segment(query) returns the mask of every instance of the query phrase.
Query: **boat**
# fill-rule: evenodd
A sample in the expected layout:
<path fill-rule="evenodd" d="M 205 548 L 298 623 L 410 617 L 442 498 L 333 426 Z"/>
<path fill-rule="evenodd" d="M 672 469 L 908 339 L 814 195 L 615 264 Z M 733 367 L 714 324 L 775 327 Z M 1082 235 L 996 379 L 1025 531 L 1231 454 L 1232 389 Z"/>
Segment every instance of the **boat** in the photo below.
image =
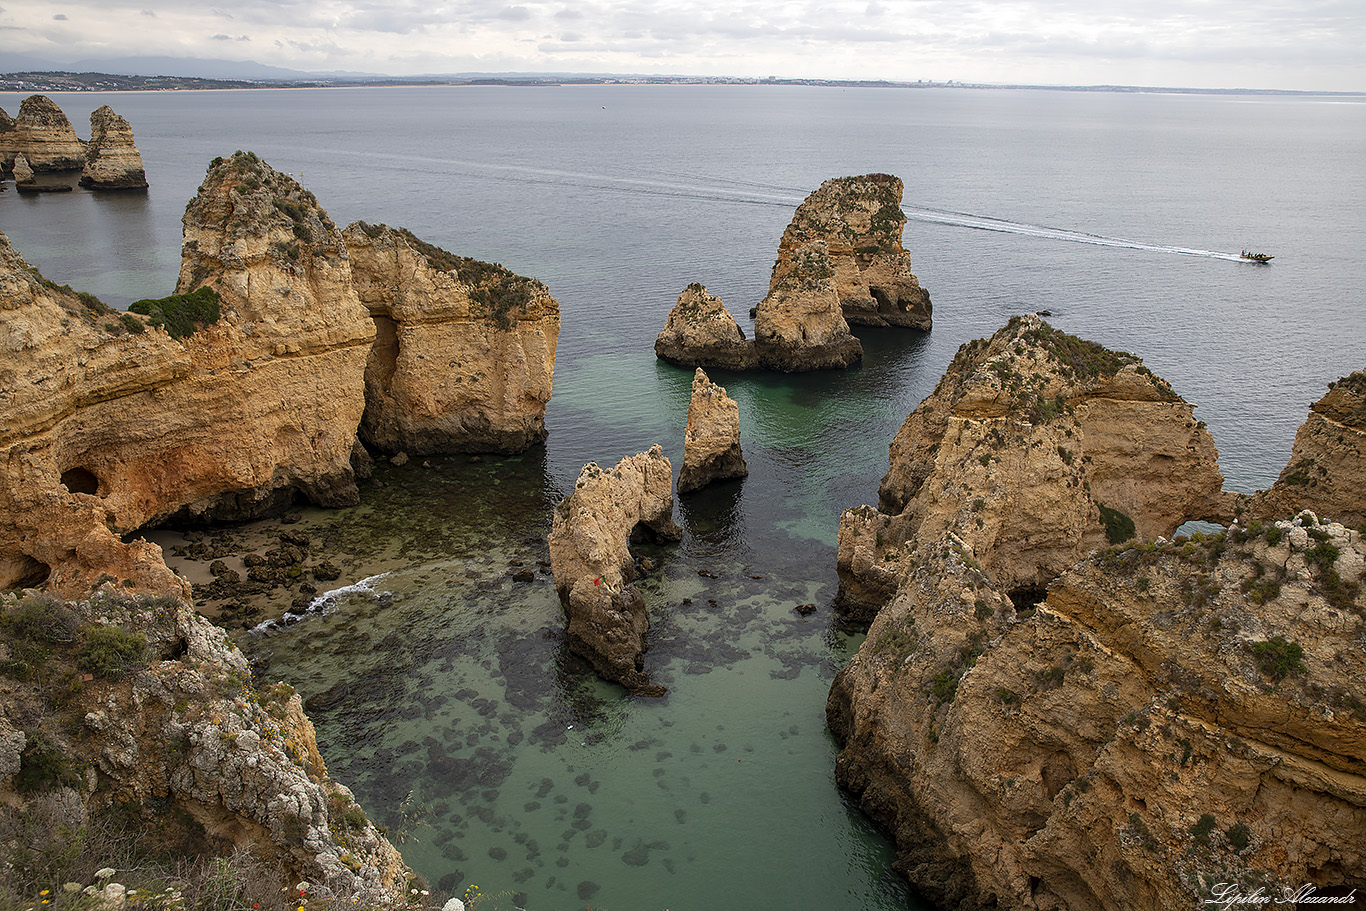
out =
<path fill-rule="evenodd" d="M 1242 259 L 1260 263 L 1266 263 L 1275 257 L 1268 254 L 1243 250 L 1240 255 Z"/>

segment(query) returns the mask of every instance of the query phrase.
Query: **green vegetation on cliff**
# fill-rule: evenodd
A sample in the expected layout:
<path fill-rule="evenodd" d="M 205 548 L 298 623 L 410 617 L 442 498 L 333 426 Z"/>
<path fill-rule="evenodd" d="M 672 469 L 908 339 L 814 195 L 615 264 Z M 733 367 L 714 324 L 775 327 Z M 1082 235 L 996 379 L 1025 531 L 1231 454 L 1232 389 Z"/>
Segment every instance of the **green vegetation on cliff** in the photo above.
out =
<path fill-rule="evenodd" d="M 154 326 L 164 327 L 173 338 L 183 339 L 204 327 L 216 323 L 221 317 L 220 301 L 218 293 L 207 287 L 201 287 L 185 294 L 177 294 L 159 299 L 145 299 L 134 302 L 128 308 L 131 312 L 146 315 Z"/>

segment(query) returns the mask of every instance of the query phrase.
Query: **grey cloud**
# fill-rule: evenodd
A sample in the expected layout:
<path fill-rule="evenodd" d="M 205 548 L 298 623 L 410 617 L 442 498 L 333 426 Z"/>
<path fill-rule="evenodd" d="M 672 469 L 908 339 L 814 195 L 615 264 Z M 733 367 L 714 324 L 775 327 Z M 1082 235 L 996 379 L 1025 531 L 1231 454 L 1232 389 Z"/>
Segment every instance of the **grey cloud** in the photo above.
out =
<path fill-rule="evenodd" d="M 523 21 L 531 18 L 531 12 L 524 6 L 509 6 L 500 11 L 497 15 L 497 18 L 512 21 Z"/>
<path fill-rule="evenodd" d="M 571 8 L 566 8 L 558 11 L 554 14 L 554 18 L 562 20 L 579 20 L 584 18 L 584 14 L 579 10 Z"/>
<path fill-rule="evenodd" d="M 68 18 L 65 14 L 59 13 L 52 16 L 53 21 L 68 21 Z"/>
<path fill-rule="evenodd" d="M 141 9 L 141 15 L 148 17 L 156 18 L 157 15 L 155 11 L 150 9 Z"/>

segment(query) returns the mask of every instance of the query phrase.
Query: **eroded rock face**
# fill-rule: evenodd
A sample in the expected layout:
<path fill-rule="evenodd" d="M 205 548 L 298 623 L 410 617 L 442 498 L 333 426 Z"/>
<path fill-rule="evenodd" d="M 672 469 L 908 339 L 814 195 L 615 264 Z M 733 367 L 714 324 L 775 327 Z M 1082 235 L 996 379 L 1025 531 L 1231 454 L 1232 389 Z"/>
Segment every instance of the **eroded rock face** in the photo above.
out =
<path fill-rule="evenodd" d="M 950 531 L 974 550 L 991 578 L 1006 591 L 1041 589 L 1063 570 L 1110 539 L 1167 535 L 1188 520 L 1226 521 L 1232 517 L 1231 499 L 1224 497 L 1214 441 L 1189 404 L 1133 357 L 1056 331 L 1036 316 L 1017 317 L 990 339 L 964 344 L 934 392 L 909 416 L 890 448 L 890 469 L 880 485 L 880 506 L 847 511 L 841 519 L 838 562 L 843 603 L 856 611 L 875 611 L 896 590 L 915 541 L 934 541 Z"/>
<path fill-rule="evenodd" d="M 827 180 L 799 206 L 781 240 L 770 283 L 771 294 L 795 267 L 798 251 L 816 240 L 827 246 L 834 275 L 834 285 L 847 323 L 880 326 L 898 326 L 930 330 L 933 315 L 929 297 L 910 268 L 910 258 L 902 246 L 902 232 L 906 219 L 900 208 L 904 185 L 900 179 L 883 173 Z"/>
<path fill-rule="evenodd" d="M 519 276 L 495 264 L 459 257 L 419 240 L 408 231 L 357 222 L 344 231 L 356 288 L 376 325 L 377 335 L 366 369 L 366 406 L 360 432 L 366 443 L 387 453 L 519 452 L 545 438 L 544 414 L 550 397 L 560 320 L 559 306 L 540 282 Z"/>
<path fill-rule="evenodd" d="M 659 333 L 655 345 L 656 356 L 677 365 L 690 368 L 719 368 L 737 370 L 753 369 L 759 363 L 755 347 L 719 298 L 709 294 L 705 286 L 695 282 L 684 289 L 670 313 L 665 329 Z"/>
<path fill-rule="evenodd" d="M 633 538 L 647 533 L 664 540 L 678 540 L 682 534 L 672 519 L 673 490 L 672 465 L 657 445 L 646 452 L 625 458 L 608 471 L 591 462 L 584 466 L 573 493 L 556 507 L 549 542 L 553 577 L 568 618 L 568 641 L 571 649 L 589 660 L 603 677 L 619 682 L 634 694 L 663 695 L 664 688 L 652 683 L 643 669 L 644 638 L 649 625 L 643 598 L 631 584 L 637 574 L 629 546 Z"/>
<path fill-rule="evenodd" d="M 18 187 L 33 186 L 36 181 L 36 175 L 24 154 L 21 153 L 15 156 L 12 167 L 14 179 Z"/>
<path fill-rule="evenodd" d="M 835 270 L 824 242 L 814 240 L 793 253 L 789 267 L 757 308 L 755 318 L 755 343 L 761 367 L 789 372 L 846 367 L 862 358 L 862 345 L 851 333 L 843 315 L 835 283 Z"/>
<path fill-rule="evenodd" d="M 684 461 L 678 479 L 679 494 L 697 490 L 712 482 L 745 477 L 749 474 L 740 447 L 739 405 L 726 394 L 726 389 L 711 382 L 700 366 L 694 375 L 685 436 Z"/>
<path fill-rule="evenodd" d="M 44 95 L 31 95 L 24 99 L 10 129 L 4 129 L 0 124 L 0 165 L 4 172 L 11 172 L 16 155 L 23 154 L 35 172 L 79 170 L 84 166 L 86 155 L 86 143 L 77 136 L 69 120 L 57 105 Z"/>
<path fill-rule="evenodd" d="M 1254 495 L 1246 506 L 1249 516 L 1263 520 L 1302 509 L 1310 509 L 1322 516 L 1350 525 L 1366 523 L 1366 372 L 1358 371 L 1331 384 L 1329 392 L 1313 405 L 1306 420 L 1297 432 L 1289 462 L 1272 488 Z"/>
<path fill-rule="evenodd" d="M 1278 895 L 1309 883 L 1365 889 L 1366 719 L 1358 696 L 1366 682 L 1366 659 L 1358 645 L 1366 612 L 1361 580 L 1366 551 L 1359 533 L 1338 525 L 1320 525 L 1309 516 L 1172 543 L 1131 543 L 1102 551 L 1063 573 L 1036 611 L 1021 612 L 981 568 L 990 558 L 951 533 L 921 541 L 896 598 L 878 614 L 859 653 L 836 680 L 826 709 L 830 727 L 842 744 L 836 778 L 898 842 L 898 869 L 939 906 L 1057 909 L 1198 909 L 1219 882 Z"/>
<path fill-rule="evenodd" d="M 304 881 L 372 908 L 405 902 L 410 872 L 393 846 L 377 831 L 346 787 L 330 778 L 299 696 L 283 682 L 270 686 L 254 681 L 246 659 L 227 637 L 184 603 L 170 598 L 137 599 L 105 591 L 89 601 L 69 605 L 39 596 L 18 600 L 7 594 L 0 605 L 10 620 L 3 637 L 11 642 L 56 631 L 47 643 L 47 672 L 94 669 L 93 679 L 58 702 L 48 699 L 37 682 L 22 683 L 10 674 L 0 683 L 0 806 L 7 812 L 59 796 L 72 832 L 120 803 L 125 819 L 137 820 L 139 804 L 150 808 L 143 818 L 157 820 L 143 836 L 155 842 L 161 832 L 180 854 L 237 857 L 244 850 L 276 879 L 276 890 Z M 20 793 L 5 775 L 5 755 L 16 731 L 24 745 L 55 751 L 64 771 Z M 111 629 L 117 631 L 118 661 L 108 645 L 101 664 L 90 664 L 86 644 Z M 202 828 L 185 827 L 181 819 L 191 819 Z"/>
<path fill-rule="evenodd" d="M 244 519 L 286 505 L 299 495 L 323 506 L 355 503 L 358 496 L 351 461 L 363 405 L 363 375 L 375 328 L 355 293 L 341 236 L 307 191 L 247 153 L 213 163 L 201 191 L 186 209 L 180 292 L 208 285 L 220 294 L 222 318 L 179 339 L 46 282 L 5 243 L 0 250 L 0 344 L 4 349 L 4 395 L 0 402 L 0 495 L 5 521 L 0 526 L 0 585 L 39 581 L 51 571 L 50 585 L 60 594 L 81 595 L 105 572 L 127 580 L 138 589 L 187 595 L 184 582 L 168 572 L 152 545 L 122 545 L 118 536 L 167 519 Z"/>
<path fill-rule="evenodd" d="M 135 144 L 132 129 L 126 120 L 114 112 L 107 104 L 91 113 L 91 139 L 88 145 L 81 177 L 79 181 L 81 186 L 101 190 L 143 189 L 148 186 L 141 156 Z"/>

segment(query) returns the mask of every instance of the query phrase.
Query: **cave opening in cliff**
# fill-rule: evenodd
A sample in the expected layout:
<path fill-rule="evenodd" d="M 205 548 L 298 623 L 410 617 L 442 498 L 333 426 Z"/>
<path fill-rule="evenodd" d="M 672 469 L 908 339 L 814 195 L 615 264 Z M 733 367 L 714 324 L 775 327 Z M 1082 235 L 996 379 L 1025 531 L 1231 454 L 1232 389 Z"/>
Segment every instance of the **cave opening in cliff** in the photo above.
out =
<path fill-rule="evenodd" d="M 376 328 L 376 334 L 372 347 L 372 354 L 366 370 L 367 381 L 375 383 L 382 389 L 387 389 L 389 380 L 396 371 L 399 354 L 399 340 L 397 330 L 397 322 L 391 317 L 380 314 L 371 314 Z"/>
<path fill-rule="evenodd" d="M 1017 613 L 1022 616 L 1030 616 L 1039 604 L 1045 600 L 1047 593 L 1045 588 L 1030 586 L 1020 586 L 1007 593 Z"/>
<path fill-rule="evenodd" d="M 61 483 L 72 493 L 80 493 L 94 495 L 98 494 L 99 484 L 98 477 L 88 469 L 80 467 L 74 467 L 63 472 L 60 479 Z"/>
<path fill-rule="evenodd" d="M 36 588 L 46 583 L 51 573 L 51 567 L 28 555 L 24 554 L 17 557 L 19 565 L 11 568 L 5 587 L 17 589 Z"/>
<path fill-rule="evenodd" d="M 895 302 L 885 289 L 874 287 L 870 287 L 870 293 L 877 303 L 879 313 L 892 313 L 896 312 L 898 308 Z"/>

